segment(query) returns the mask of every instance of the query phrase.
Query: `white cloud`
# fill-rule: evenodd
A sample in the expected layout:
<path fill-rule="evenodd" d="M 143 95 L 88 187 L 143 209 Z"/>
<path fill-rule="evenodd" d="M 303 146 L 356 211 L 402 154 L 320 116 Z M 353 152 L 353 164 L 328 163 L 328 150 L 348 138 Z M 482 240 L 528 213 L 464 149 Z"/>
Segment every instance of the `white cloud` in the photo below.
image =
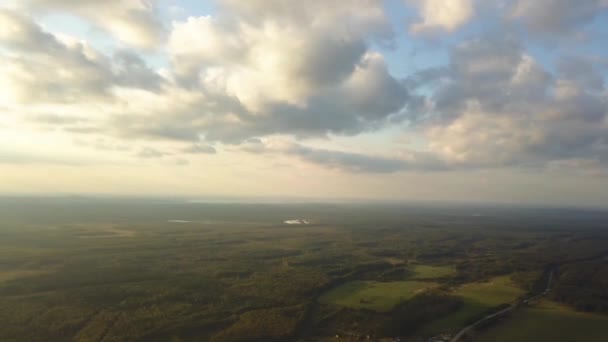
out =
<path fill-rule="evenodd" d="M 422 34 L 437 33 L 443 31 L 452 32 L 464 25 L 474 16 L 475 10 L 473 0 L 410 0 L 409 2 L 419 8 L 420 14 L 420 21 L 411 24 L 409 29 L 412 34 Z"/>
<path fill-rule="evenodd" d="M 164 35 L 164 29 L 156 8 L 156 0 L 132 0 L 110 1 L 86 0 L 24 0 L 21 5 L 26 7 L 31 11 L 37 12 L 58 11 L 70 13 L 83 17 L 111 34 L 117 39 L 133 46 L 150 49 L 159 47 Z"/>
<path fill-rule="evenodd" d="M 528 162 L 526 154 L 528 147 L 540 143 L 543 137 L 543 133 L 534 123 L 517 116 L 501 115 L 481 111 L 478 104 L 470 103 L 466 111 L 447 125 L 432 126 L 426 133 L 431 149 L 448 162 L 455 166 L 465 166 L 469 165 L 488 166 L 510 165 L 516 162 L 524 163 Z"/>
<path fill-rule="evenodd" d="M 3 100 L 7 103 L 36 104 L 81 103 L 92 100 L 102 100 L 110 101 L 112 89 L 119 86 L 158 90 L 163 80 L 156 72 L 147 67 L 138 55 L 128 51 L 120 51 L 112 56 L 107 56 L 94 49 L 86 42 L 64 35 L 57 35 L 46 31 L 29 17 L 14 11 L 0 9 L 0 46 L 6 47 L 6 51 L 0 51 L 0 78 L 5 83 Z"/>
<path fill-rule="evenodd" d="M 550 74 L 512 38 L 499 36 L 487 36 L 460 45 L 453 50 L 450 67 L 442 73 L 443 80 L 433 98 L 435 119 L 422 125 L 430 149 L 455 167 L 510 167 L 514 166 L 545 167 L 552 165 L 608 165 L 606 154 L 608 150 L 608 127 L 602 124 L 608 116 L 608 99 L 604 93 L 598 92 L 598 82 L 591 75 L 586 65 L 567 63 L 560 73 Z M 580 162 L 574 163 L 567 162 L 575 159 Z"/>
<path fill-rule="evenodd" d="M 203 83 L 236 98 L 251 112 L 264 112 L 272 103 L 284 103 L 304 108 L 311 96 L 340 84 L 352 73 L 366 51 L 366 39 L 373 36 L 386 37 L 390 34 L 381 4 L 373 1 L 353 0 L 341 2 L 328 6 L 326 2 L 316 1 L 287 4 L 281 1 L 222 1 L 222 10 L 215 16 L 190 18 L 185 22 L 174 22 L 169 41 L 169 49 L 176 72 L 185 81 L 191 83 L 199 78 Z"/>
<path fill-rule="evenodd" d="M 608 139 L 607 94 L 603 75 L 598 62 L 588 57 L 559 57 L 554 73 L 528 53 L 515 32 L 504 28 L 457 43 L 448 52 L 450 62 L 445 66 L 421 72 L 417 81 L 401 80 L 390 73 L 388 50 L 379 47 L 395 38 L 382 2 L 369 0 L 288 2 L 281 0 L 220 0 L 214 14 L 172 22 L 164 52 L 171 62 L 161 73 L 147 66 L 142 50 L 97 50 L 85 41 L 47 30 L 36 21 L 40 16 L 7 9 L 0 11 L 0 107 L 4 114 L 19 116 L 19 124 L 30 129 L 49 130 L 85 141 L 88 148 L 160 160 L 173 160 L 187 153 L 193 158 L 219 158 L 228 149 L 255 154 L 267 151 L 267 137 L 287 136 L 289 143 L 273 149 L 282 157 L 343 171 L 387 173 L 408 170 L 443 170 L 453 168 L 571 165 L 607 165 Z M 153 2 L 139 1 L 114 2 L 102 10 L 101 2 L 84 1 L 76 4 L 66 0 L 30 0 L 27 9 L 33 12 L 59 11 L 76 14 L 137 46 L 153 47 L 162 39 L 163 29 L 155 16 Z M 351 149 L 307 147 L 306 139 L 356 135 L 379 130 L 415 116 L 418 122 L 409 127 L 422 137 L 414 149 L 403 152 L 386 143 L 386 154 L 368 154 L 362 145 Z M 453 32 L 474 18 L 474 0 L 442 1 L 415 1 L 421 12 L 421 21 L 410 27 L 412 34 Z M 524 21 L 537 15 L 534 8 L 522 9 L 516 17 Z M 135 143 L 131 149 L 115 148 Z M 140 21 L 130 19 L 141 14 Z"/>

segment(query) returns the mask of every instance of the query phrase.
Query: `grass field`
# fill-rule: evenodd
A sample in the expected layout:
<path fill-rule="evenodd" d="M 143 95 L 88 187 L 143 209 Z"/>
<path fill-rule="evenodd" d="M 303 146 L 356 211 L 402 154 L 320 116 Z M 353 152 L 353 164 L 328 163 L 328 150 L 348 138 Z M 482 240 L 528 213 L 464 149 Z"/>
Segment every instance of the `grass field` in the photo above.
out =
<path fill-rule="evenodd" d="M 21 278 L 25 278 L 31 276 L 39 275 L 49 273 L 53 272 L 50 270 L 6 270 L 4 271 L 0 270 L 0 282 L 3 282 Z"/>
<path fill-rule="evenodd" d="M 436 333 L 456 330 L 466 325 L 468 320 L 493 307 L 499 306 L 500 304 L 513 302 L 518 297 L 525 292 L 515 285 L 508 275 L 494 278 L 488 282 L 480 283 L 472 283 L 464 285 L 454 290 L 453 294 L 460 297 L 464 300 L 464 305 L 461 309 L 446 317 L 434 322 L 427 326 L 424 330 L 429 333 Z"/>
<path fill-rule="evenodd" d="M 535 306 L 515 311 L 511 316 L 484 331 L 477 336 L 475 340 L 482 342 L 498 342 L 517 341 L 521 342 L 534 341 L 549 341 L 572 342 L 582 341 L 591 342 L 601 342 L 606 341 L 606 334 L 608 330 L 608 316 L 578 312 L 559 304 L 548 301 L 543 301 Z"/>
<path fill-rule="evenodd" d="M 342 285 L 331 290 L 320 297 L 320 302 L 358 309 L 367 309 L 379 312 L 385 312 L 389 311 L 396 305 L 401 302 L 411 298 L 420 292 L 426 289 L 434 287 L 434 283 L 427 282 L 411 281 L 385 282 L 363 281 L 354 281 Z"/>
<path fill-rule="evenodd" d="M 411 268 L 414 273 L 413 279 L 434 279 L 448 277 L 453 276 L 456 272 L 455 266 L 440 266 L 420 265 L 416 265 Z"/>

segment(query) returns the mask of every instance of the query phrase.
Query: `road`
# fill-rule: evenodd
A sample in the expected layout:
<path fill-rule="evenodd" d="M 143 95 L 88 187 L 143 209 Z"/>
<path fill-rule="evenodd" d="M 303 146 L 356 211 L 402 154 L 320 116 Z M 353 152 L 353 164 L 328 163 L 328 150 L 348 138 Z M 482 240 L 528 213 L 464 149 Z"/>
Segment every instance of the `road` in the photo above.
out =
<path fill-rule="evenodd" d="M 514 305 L 509 306 L 509 307 L 497 312 L 484 317 L 472 324 L 464 328 L 456 335 L 449 341 L 452 342 L 456 342 L 471 330 L 480 324 L 488 320 L 492 319 L 496 317 L 504 314 L 514 309 L 516 305 Z"/>
<path fill-rule="evenodd" d="M 550 291 L 554 275 L 555 269 L 552 269 L 549 274 L 547 282 L 547 286 L 543 292 L 535 296 L 523 299 L 502 310 L 486 316 L 460 330 L 449 342 L 456 342 L 458 341 L 471 330 L 482 323 L 507 313 L 513 310 L 521 304 L 527 302 L 535 300 L 546 295 Z"/>

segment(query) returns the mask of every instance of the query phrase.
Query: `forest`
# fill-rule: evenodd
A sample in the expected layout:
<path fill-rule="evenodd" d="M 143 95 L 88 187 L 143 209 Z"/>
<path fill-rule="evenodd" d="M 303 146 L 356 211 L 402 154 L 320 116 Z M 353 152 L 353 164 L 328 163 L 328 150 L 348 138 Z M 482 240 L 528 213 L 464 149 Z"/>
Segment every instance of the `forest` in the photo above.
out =
<path fill-rule="evenodd" d="M 608 212 L 563 209 L 455 206 L 421 206 L 385 204 L 217 204 L 167 200 L 63 198 L 55 199 L 2 198 L 0 208 L 0 341 L 289 341 L 366 340 L 437 341 L 494 312 L 518 304 L 510 313 L 465 335 L 465 340 L 493 340 L 503 327 L 512 326 L 509 331 L 519 331 L 520 318 L 529 315 L 540 322 L 551 313 L 575 323 L 565 328 L 577 331 L 580 321 L 607 333 L 597 336 L 608 337 Z M 528 324 L 519 340 L 556 340 L 542 327 Z M 536 298 L 544 291 L 550 277 L 550 290 L 540 299 L 519 308 L 525 298 Z M 289 224 L 288 220 L 301 220 L 300 224 Z"/>

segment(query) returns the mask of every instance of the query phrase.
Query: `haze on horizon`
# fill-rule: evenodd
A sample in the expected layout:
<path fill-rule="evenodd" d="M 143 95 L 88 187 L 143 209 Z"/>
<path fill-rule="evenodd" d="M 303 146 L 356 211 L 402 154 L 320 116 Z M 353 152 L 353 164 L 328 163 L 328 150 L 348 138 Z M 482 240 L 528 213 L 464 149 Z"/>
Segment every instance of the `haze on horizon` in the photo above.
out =
<path fill-rule="evenodd" d="M 131 0 L 127 1 L 5 0 L 0 2 L 0 194 L 54 194 L 63 193 L 281 198 L 288 197 L 436 201 L 498 202 L 590 206 L 605 206 L 608 201 L 608 6 L 607 0 L 306 0 Z"/>

